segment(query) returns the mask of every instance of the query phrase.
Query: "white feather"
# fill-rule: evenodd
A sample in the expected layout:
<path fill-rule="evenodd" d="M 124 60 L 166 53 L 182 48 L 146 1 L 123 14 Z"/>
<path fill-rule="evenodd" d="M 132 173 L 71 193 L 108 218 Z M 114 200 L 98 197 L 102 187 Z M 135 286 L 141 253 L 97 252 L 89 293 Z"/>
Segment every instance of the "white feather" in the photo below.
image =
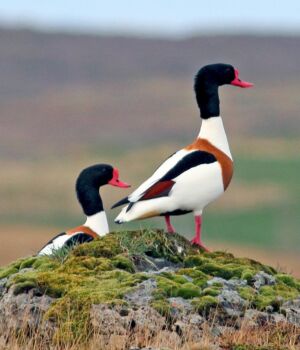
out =
<path fill-rule="evenodd" d="M 219 162 L 208 164 L 202 164 L 192 168 L 183 173 L 174 179 L 175 183 L 167 197 L 164 197 L 136 202 L 131 209 L 126 213 L 127 206 L 123 209 L 116 219 L 116 222 L 125 222 L 138 219 L 152 212 L 156 212 L 160 214 L 173 211 L 178 209 L 197 212 L 198 213 L 202 212 L 204 207 L 219 196 L 224 192 L 221 168 Z"/>
<path fill-rule="evenodd" d="M 85 222 L 84 226 L 88 227 L 93 231 L 100 236 L 104 236 L 105 235 L 109 232 L 109 228 L 107 220 L 106 213 L 103 211 L 90 216 L 87 216 L 86 222 Z M 78 234 L 83 233 L 80 231 L 76 232 L 75 232 L 70 235 L 68 234 L 62 235 L 54 239 L 51 243 L 46 245 L 38 254 L 39 255 L 51 255 L 54 251 L 59 249 L 63 247 L 66 242 L 66 241 Z"/>
<path fill-rule="evenodd" d="M 222 151 L 228 156 L 232 159 L 232 157 L 229 146 L 226 134 L 221 116 L 217 117 L 212 117 L 207 119 L 203 119 L 202 122 L 201 127 L 198 138 L 202 138 L 207 140 L 216 147 Z"/>
<path fill-rule="evenodd" d="M 154 184 L 158 181 L 171 169 L 185 156 L 189 153 L 194 152 L 183 149 L 174 154 L 159 166 L 159 167 L 153 174 L 150 178 L 149 178 L 136 189 L 133 193 L 128 196 L 129 201 L 131 202 L 135 202 L 139 200 L 145 192 L 146 191 Z"/>
<path fill-rule="evenodd" d="M 95 214 L 87 217 L 86 221 L 84 225 L 88 227 L 100 236 L 104 236 L 109 232 L 109 228 L 107 219 L 105 211 L 101 211 L 101 212 Z"/>
<path fill-rule="evenodd" d="M 115 221 L 121 223 L 137 219 L 146 216 L 150 213 L 162 213 L 171 212 L 178 209 L 192 211 L 196 214 L 202 213 L 203 208 L 224 192 L 221 165 L 217 162 L 209 164 L 202 164 L 192 168 L 184 172 L 174 179 L 175 183 L 167 197 L 164 197 L 141 201 L 134 204 L 131 209 L 127 212 L 128 205 L 122 210 Z M 222 151 L 232 159 L 223 122 L 221 117 L 213 117 L 206 120 L 203 120 L 198 138 L 203 138 Z M 155 171 L 153 175 L 128 197 L 131 203 L 139 200 L 145 192 L 148 189 L 159 180 L 185 156 L 196 150 L 190 150 L 182 149 L 169 158 Z"/>
<path fill-rule="evenodd" d="M 72 236 L 77 234 L 81 232 L 76 232 L 77 233 L 75 233 L 71 235 L 64 234 L 66 235 L 62 235 L 54 239 L 51 243 L 46 245 L 38 254 L 39 255 L 50 255 L 55 251 L 61 248 L 62 248 L 66 241 L 70 239 Z"/>

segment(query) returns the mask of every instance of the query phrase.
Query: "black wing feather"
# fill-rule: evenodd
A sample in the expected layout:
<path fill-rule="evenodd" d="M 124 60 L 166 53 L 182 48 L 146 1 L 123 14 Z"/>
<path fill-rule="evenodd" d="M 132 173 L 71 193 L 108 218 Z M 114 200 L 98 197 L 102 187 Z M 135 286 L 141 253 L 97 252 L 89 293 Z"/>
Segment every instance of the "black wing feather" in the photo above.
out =
<path fill-rule="evenodd" d="M 122 205 L 130 203 L 129 202 L 128 197 L 126 197 L 122 199 L 116 203 L 110 208 L 113 209 Z"/>
<path fill-rule="evenodd" d="M 170 181 L 177 177 L 188 170 L 199 165 L 204 164 L 209 164 L 213 163 L 217 161 L 216 157 L 212 154 L 208 152 L 199 150 L 195 150 L 194 152 L 190 153 L 185 156 L 171 169 L 160 179 L 150 187 L 150 189 L 157 184 L 164 181 Z M 128 206 L 127 211 L 131 209 L 132 205 L 136 202 L 130 202 L 127 197 L 118 202 L 112 206 L 112 209 L 122 205 L 130 203 L 129 208 Z M 137 201 L 144 200 L 143 196 Z M 169 191 L 166 191 L 166 196 L 168 195 Z M 149 190 L 148 189 L 145 193 Z"/>
<path fill-rule="evenodd" d="M 197 150 L 189 154 L 184 157 L 171 169 L 158 181 L 163 181 L 172 180 L 188 170 L 199 165 L 204 164 L 209 164 L 213 163 L 217 161 L 216 157 L 212 154 L 208 152 L 204 151 Z"/>

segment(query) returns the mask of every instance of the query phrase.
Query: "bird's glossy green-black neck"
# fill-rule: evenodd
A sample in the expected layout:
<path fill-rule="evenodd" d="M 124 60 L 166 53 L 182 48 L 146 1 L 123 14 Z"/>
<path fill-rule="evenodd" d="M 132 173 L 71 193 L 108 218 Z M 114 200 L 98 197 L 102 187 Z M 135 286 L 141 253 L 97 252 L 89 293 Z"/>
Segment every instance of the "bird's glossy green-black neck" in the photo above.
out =
<path fill-rule="evenodd" d="M 108 183 L 112 179 L 113 175 L 113 169 L 110 165 L 104 164 L 99 164 L 97 165 L 91 166 L 83 170 L 78 177 L 76 183 L 76 191 L 78 200 L 81 205 L 84 212 L 87 216 L 91 216 L 104 210 L 102 200 L 99 191 L 100 187 Z"/>
<path fill-rule="evenodd" d="M 211 65 L 207 65 L 200 69 L 195 78 L 194 88 L 196 96 L 197 103 L 200 110 L 201 118 L 206 119 L 213 117 L 216 117 L 220 115 L 220 103 L 218 90 L 219 86 L 226 84 L 230 84 L 234 80 L 235 76 L 235 72 L 233 66 L 226 64 L 213 64 Z"/>

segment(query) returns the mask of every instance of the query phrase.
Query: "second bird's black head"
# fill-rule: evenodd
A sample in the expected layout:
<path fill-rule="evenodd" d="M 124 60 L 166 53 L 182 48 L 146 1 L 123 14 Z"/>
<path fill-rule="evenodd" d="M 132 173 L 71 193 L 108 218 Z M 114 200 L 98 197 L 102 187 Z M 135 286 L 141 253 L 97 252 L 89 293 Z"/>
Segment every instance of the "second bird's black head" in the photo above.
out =
<path fill-rule="evenodd" d="M 231 65 L 222 63 L 218 63 L 216 64 L 206 65 L 199 70 L 195 78 L 194 88 L 198 105 L 203 119 L 207 119 L 211 117 L 219 116 L 220 114 L 219 104 L 218 87 L 227 84 L 236 86 L 246 88 L 253 86 L 253 84 L 240 80 L 239 75 L 239 71 Z"/>
<path fill-rule="evenodd" d="M 119 173 L 118 169 L 114 168 L 108 164 L 95 164 L 97 165 L 90 166 L 82 170 L 77 179 L 76 184 L 76 191 L 78 200 L 82 207 L 85 214 L 89 216 L 97 213 L 103 211 L 103 204 L 99 192 L 100 187 L 109 184 L 113 186 L 125 188 L 129 187 L 128 184 L 119 180 Z"/>

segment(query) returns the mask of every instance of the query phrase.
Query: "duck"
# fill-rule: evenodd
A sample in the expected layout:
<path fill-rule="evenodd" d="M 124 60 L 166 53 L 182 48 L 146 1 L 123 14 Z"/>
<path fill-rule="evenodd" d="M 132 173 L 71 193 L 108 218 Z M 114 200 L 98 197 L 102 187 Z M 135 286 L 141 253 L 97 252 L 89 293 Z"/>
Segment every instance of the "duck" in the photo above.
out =
<path fill-rule="evenodd" d="M 233 161 L 220 111 L 219 86 L 230 85 L 242 88 L 251 88 L 254 84 L 239 79 L 239 71 L 230 64 L 218 63 L 204 66 L 197 73 L 194 80 L 194 90 L 202 121 L 199 134 L 195 140 L 184 148 L 174 153 L 161 164 L 154 173 L 133 192 L 128 196 L 114 204 L 112 208 L 125 205 L 114 221 L 119 224 L 135 220 L 145 219 L 163 215 L 168 233 L 174 233 L 175 230 L 171 223 L 170 217 L 184 214 L 193 213 L 195 224 L 195 236 L 190 242 L 208 251 L 201 238 L 202 214 L 205 207 L 223 194 L 228 187 L 233 175 Z"/>
<path fill-rule="evenodd" d="M 39 251 L 37 255 L 50 255 L 62 248 L 71 248 L 75 245 L 91 241 L 98 237 L 105 236 L 109 231 L 109 227 L 106 214 L 104 209 L 102 200 L 99 192 L 100 188 L 106 184 L 122 188 L 127 188 L 131 186 L 119 179 L 119 170 L 108 164 L 96 164 L 83 169 L 80 173 L 76 181 L 76 188 L 77 198 L 81 206 L 83 211 L 86 216 L 86 220 L 84 224 L 73 228 L 59 234 L 53 238 Z"/>

